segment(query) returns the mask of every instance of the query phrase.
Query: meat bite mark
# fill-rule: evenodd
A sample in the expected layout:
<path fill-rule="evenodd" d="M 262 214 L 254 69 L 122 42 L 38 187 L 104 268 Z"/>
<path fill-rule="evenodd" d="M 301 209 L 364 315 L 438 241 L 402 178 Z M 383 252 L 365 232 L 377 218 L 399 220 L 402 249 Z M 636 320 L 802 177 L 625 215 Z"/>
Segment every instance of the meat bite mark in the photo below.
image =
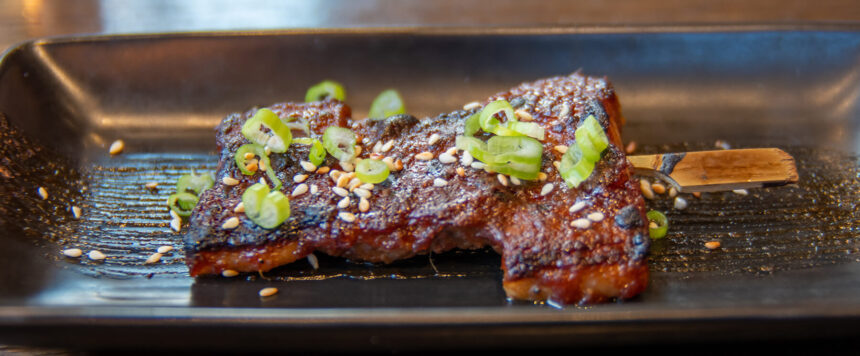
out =
<path fill-rule="evenodd" d="M 304 104 L 276 104 L 269 108 L 283 117 L 297 114 L 310 119 L 312 135 L 320 135 L 329 124 L 353 129 L 359 137 L 365 159 L 376 142 L 395 141 L 392 149 L 383 155 L 402 159 L 404 168 L 373 189 L 369 212 L 359 213 L 356 198 L 346 210 L 335 206 L 340 197 L 330 192 L 335 183 L 327 174 L 311 174 L 303 184 L 317 185 L 320 192 L 291 198 L 292 215 L 279 229 L 261 229 L 243 215 L 232 212 L 245 189 L 259 180 L 261 173 L 244 177 L 233 162 L 233 152 L 246 142 L 239 129 L 254 111 L 227 116 L 217 128 L 216 140 L 221 154 L 216 180 L 229 176 L 241 182 L 233 187 L 220 184 L 202 194 L 184 235 L 190 275 L 217 274 L 224 270 L 263 271 L 300 259 L 315 251 L 356 260 L 387 263 L 421 254 L 439 253 L 456 248 L 472 249 L 490 246 L 502 255 L 503 287 L 510 298 L 530 300 L 550 300 L 563 304 L 600 302 L 613 298 L 630 299 L 645 289 L 648 280 L 647 253 L 649 247 L 644 202 L 621 145 L 620 130 L 623 120 L 615 93 L 606 80 L 576 74 L 526 83 L 486 99 L 483 104 L 499 99 L 508 100 L 526 112 L 546 130 L 542 171 L 548 175 L 546 180 L 503 186 L 494 174 L 467 167 L 462 177 L 456 173 L 459 162 L 446 164 L 436 159 L 425 161 L 413 158 L 418 152 L 431 152 L 435 158 L 454 145 L 455 137 L 461 134 L 464 120 L 479 109 L 462 110 L 422 120 L 409 116 L 398 116 L 379 121 L 366 120 L 352 121 L 348 107 L 334 100 Z M 562 157 L 553 147 L 574 144 L 574 129 L 591 113 L 606 129 L 611 143 L 591 175 L 579 188 L 569 189 L 564 183 L 552 163 Z M 308 155 L 306 146 L 292 145 L 286 154 L 272 154 L 270 163 L 288 192 L 293 189 L 292 176 L 305 173 L 298 163 Z M 599 211 L 605 217 L 584 230 L 570 225 L 571 221 Z M 220 230 L 221 222 L 233 216 L 240 218 L 240 226 L 232 230 Z M 358 217 L 353 223 L 337 219 L 339 211 L 350 211 Z M 578 201 L 586 201 L 586 208 L 572 213 L 568 209 Z M 545 182 L 556 186 L 549 194 L 540 195 Z M 341 169 L 330 155 L 322 165 Z M 441 138 L 431 146 L 426 139 L 435 133 Z M 437 177 L 448 182 L 443 186 L 433 186 Z"/>

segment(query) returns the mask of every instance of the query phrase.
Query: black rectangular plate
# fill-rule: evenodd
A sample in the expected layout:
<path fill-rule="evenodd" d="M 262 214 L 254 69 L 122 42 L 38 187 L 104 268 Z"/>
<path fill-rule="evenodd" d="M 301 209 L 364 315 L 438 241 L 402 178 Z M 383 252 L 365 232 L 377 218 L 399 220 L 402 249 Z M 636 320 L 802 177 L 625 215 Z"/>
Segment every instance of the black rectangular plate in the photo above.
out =
<path fill-rule="evenodd" d="M 781 28 L 762 26 L 725 28 L 371 29 L 245 33 L 172 34 L 45 39 L 25 43 L 8 51 L 0 64 L 0 109 L 31 143 L 48 148 L 26 162 L 16 161 L 21 148 L 4 141 L 0 176 L 0 342 L 82 347 L 285 347 L 309 350 L 398 350 L 459 347 L 542 347 L 684 341 L 711 341 L 854 336 L 860 328 L 860 179 L 857 156 L 860 151 L 860 32 L 857 27 Z M 460 251 L 416 258 L 386 266 L 359 264 L 320 255 L 319 271 L 302 261 L 265 274 L 233 278 L 189 278 L 182 258 L 180 236 L 170 230 L 164 201 L 178 177 L 190 171 L 214 171 L 216 163 L 213 126 L 226 114 L 276 102 L 301 100 L 308 86 L 327 77 L 345 83 L 354 118 L 362 118 L 375 94 L 388 87 L 399 88 L 411 113 L 421 117 L 447 112 L 522 82 L 579 71 L 609 78 L 617 90 L 627 122 L 622 136 L 638 143 L 640 153 L 711 149 L 719 139 L 734 147 L 781 147 L 796 157 L 801 181 L 793 186 L 755 190 L 746 196 L 729 193 L 704 194 L 701 199 L 683 193 L 691 207 L 679 212 L 665 196 L 648 204 L 667 213 L 672 224 L 668 237 L 652 244 L 651 285 L 635 300 L 584 307 L 565 307 L 508 301 L 502 289 L 499 257 L 490 251 Z M 65 258 L 58 251 L 70 247 L 103 251 L 109 258 L 103 262 Z M 142 263 L 161 244 L 178 248 L 154 266 Z M 119 138 L 126 141 L 125 153 L 111 157 L 106 147 Z M 271 285 L 281 290 L 275 297 L 260 299 L 256 291 Z M 71 218 L 71 205 L 83 208 L 81 219 Z M 46 187 L 50 197 L 43 201 L 36 193 L 39 186 Z M 155 192 L 143 188 L 149 180 L 161 183 Z M 704 242 L 717 240 L 722 248 L 706 250 Z"/>

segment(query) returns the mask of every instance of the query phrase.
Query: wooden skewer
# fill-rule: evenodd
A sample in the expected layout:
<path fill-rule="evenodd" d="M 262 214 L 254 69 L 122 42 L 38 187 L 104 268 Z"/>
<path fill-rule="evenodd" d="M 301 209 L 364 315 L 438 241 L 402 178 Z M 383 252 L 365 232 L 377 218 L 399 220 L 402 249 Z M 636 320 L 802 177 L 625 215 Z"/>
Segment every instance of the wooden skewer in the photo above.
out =
<path fill-rule="evenodd" d="M 778 186 L 797 182 L 798 176 L 794 159 L 788 153 L 776 148 L 721 150 L 629 156 L 628 158 L 635 168 L 638 175 L 655 176 L 675 186 L 678 191 L 693 192 L 725 191 L 729 190 Z"/>

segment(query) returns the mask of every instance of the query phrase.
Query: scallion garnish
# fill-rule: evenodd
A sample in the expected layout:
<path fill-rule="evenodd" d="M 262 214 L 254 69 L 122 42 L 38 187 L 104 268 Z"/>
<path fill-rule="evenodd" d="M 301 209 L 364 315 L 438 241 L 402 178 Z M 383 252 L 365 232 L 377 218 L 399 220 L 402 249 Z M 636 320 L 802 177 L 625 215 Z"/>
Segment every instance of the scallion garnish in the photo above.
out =
<path fill-rule="evenodd" d="M 579 145 L 572 145 L 562 157 L 559 167 L 560 174 L 569 187 L 577 187 L 590 176 L 595 166 L 595 162 L 588 159 L 584 156 Z"/>
<path fill-rule="evenodd" d="M 369 118 L 374 119 L 383 119 L 392 116 L 406 113 L 406 109 L 403 100 L 399 94 L 395 89 L 387 89 L 380 93 L 374 100 L 371 105 L 368 115 Z"/>
<path fill-rule="evenodd" d="M 234 156 L 235 161 L 240 171 L 245 175 L 252 175 L 257 172 L 248 169 L 248 158 L 245 157 L 246 153 L 250 153 L 259 158 L 260 162 L 267 167 L 266 172 L 267 177 L 272 181 L 275 190 L 279 190 L 282 185 L 281 181 L 277 177 L 263 146 L 256 144 L 245 144 L 238 148 Z"/>
<path fill-rule="evenodd" d="M 348 129 L 334 126 L 330 126 L 324 131 L 322 143 L 326 151 L 340 161 L 345 162 L 351 160 L 355 155 L 355 151 L 356 137 L 353 131 Z"/>
<path fill-rule="evenodd" d="M 464 135 L 470 137 L 474 135 L 480 128 L 480 112 L 479 112 L 472 115 L 466 119 L 464 126 Z"/>
<path fill-rule="evenodd" d="M 306 94 L 305 102 L 313 102 L 333 98 L 344 102 L 346 98 L 346 92 L 341 84 L 330 80 L 325 80 L 309 88 Z"/>
<path fill-rule="evenodd" d="M 320 166 L 323 162 L 326 156 L 326 151 L 323 145 L 319 140 L 306 137 L 292 139 L 294 143 L 310 146 L 308 160 L 316 166 Z"/>
<path fill-rule="evenodd" d="M 589 115 L 575 132 L 576 145 L 571 145 L 563 156 L 558 169 L 562 177 L 570 188 L 577 187 L 590 176 L 594 168 L 595 164 L 600 158 L 601 153 L 608 147 L 608 139 L 602 127 L 593 115 Z"/>
<path fill-rule="evenodd" d="M 540 170 L 543 147 L 538 141 L 532 138 L 528 137 L 493 136 L 487 141 L 488 152 L 490 156 L 484 163 L 488 164 L 491 170 L 522 179 L 529 180 L 537 179 Z"/>
<path fill-rule="evenodd" d="M 479 121 L 481 129 L 486 132 L 500 134 L 496 132 L 501 123 L 495 116 L 499 113 L 503 113 L 508 121 L 516 121 L 513 108 L 507 100 L 497 100 L 486 105 L 480 113 Z"/>
<path fill-rule="evenodd" d="M 177 182 L 177 193 L 192 193 L 197 196 L 214 185 L 214 178 L 208 174 L 204 174 L 196 175 L 193 173 L 187 174 L 180 177 Z"/>
<path fill-rule="evenodd" d="M 473 137 L 465 136 L 457 136 L 455 139 L 455 144 L 457 149 L 469 152 L 474 158 L 482 162 L 487 163 L 490 155 L 489 155 L 486 143 L 477 138 Z"/>
<path fill-rule="evenodd" d="M 481 129 L 486 132 L 495 134 L 501 136 L 528 136 L 540 140 L 545 139 L 545 131 L 539 124 L 531 122 L 521 122 L 517 120 L 512 106 L 507 100 L 499 99 L 485 106 L 478 115 L 478 123 Z M 467 136 L 472 136 L 477 130 L 474 123 L 469 121 L 473 118 L 471 116 L 466 122 L 463 133 Z M 506 122 L 502 124 L 496 116 L 501 113 L 506 117 Z"/>
<path fill-rule="evenodd" d="M 659 239 L 665 237 L 667 233 L 668 229 L 668 220 L 666 216 L 662 213 L 655 210 L 651 210 L 646 213 L 649 222 L 653 223 L 657 225 L 657 227 L 651 227 L 649 223 L 649 234 L 652 239 Z"/>
<path fill-rule="evenodd" d="M 282 224 L 290 215 L 290 207 L 289 200 L 284 194 L 276 190 L 271 192 L 267 185 L 258 183 L 249 187 L 242 195 L 242 200 L 245 210 L 246 216 L 259 226 L 268 229 L 272 229 Z"/>
<path fill-rule="evenodd" d="M 275 113 L 268 109 L 264 108 L 257 111 L 253 117 L 245 122 L 241 130 L 242 134 L 250 141 L 257 144 L 268 147 L 272 152 L 281 153 L 285 152 L 292 139 L 290 130 L 280 119 Z M 262 130 L 263 127 L 268 128 L 268 133 Z"/>
<path fill-rule="evenodd" d="M 356 176 L 361 182 L 376 184 L 384 181 L 389 176 L 390 172 L 388 165 L 380 160 L 370 159 L 364 159 L 357 163 L 355 167 Z"/>
<path fill-rule="evenodd" d="M 184 217 L 190 216 L 193 209 L 196 205 L 199 199 L 198 196 L 187 192 L 178 192 L 173 194 L 168 197 L 168 207 L 172 210 L 178 215 Z"/>

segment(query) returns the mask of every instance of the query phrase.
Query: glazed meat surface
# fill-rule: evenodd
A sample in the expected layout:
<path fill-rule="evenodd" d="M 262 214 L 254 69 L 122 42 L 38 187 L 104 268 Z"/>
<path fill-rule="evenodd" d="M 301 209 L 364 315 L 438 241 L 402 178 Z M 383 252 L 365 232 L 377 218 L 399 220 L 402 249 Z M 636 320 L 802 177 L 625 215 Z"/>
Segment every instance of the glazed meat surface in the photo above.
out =
<path fill-rule="evenodd" d="M 318 252 L 359 261 L 389 262 L 431 252 L 438 253 L 457 248 L 472 249 L 490 246 L 502 255 L 503 286 L 510 298 L 532 300 L 551 300 L 561 304 L 592 303 L 614 298 L 629 299 L 644 290 L 648 282 L 647 255 L 649 244 L 644 202 L 621 146 L 620 131 L 623 120 L 616 95 L 607 80 L 575 74 L 524 84 L 486 99 L 481 105 L 502 98 L 529 115 L 546 130 L 542 167 L 547 179 L 519 183 L 462 163 L 462 151 L 456 152 L 457 162 L 443 163 L 438 156 L 455 146 L 455 137 L 462 134 L 464 120 L 481 108 L 458 111 L 420 120 L 404 114 L 383 120 L 351 120 L 349 107 L 335 100 L 303 104 L 276 104 L 269 108 L 282 117 L 299 115 L 309 119 L 312 136 L 319 137 L 330 124 L 350 128 L 359 136 L 360 158 L 368 159 L 374 148 L 391 148 L 378 154 L 402 161 L 402 170 L 393 170 L 387 180 L 374 186 L 368 212 L 358 211 L 359 198 L 352 194 L 350 205 L 343 210 L 336 206 L 342 198 L 331 191 L 337 182 L 328 174 L 306 172 L 298 162 L 307 159 L 308 147 L 292 144 L 286 154 L 271 154 L 271 167 L 285 186 L 281 189 L 288 197 L 297 185 L 292 177 L 306 173 L 310 176 L 302 184 L 317 188 L 290 198 L 291 217 L 277 229 L 268 230 L 257 226 L 243 214 L 233 212 L 245 189 L 266 175 L 260 171 L 251 177 L 241 174 L 232 157 L 239 146 L 248 142 L 240 132 L 242 125 L 256 110 L 229 115 L 218 125 L 216 139 L 221 156 L 216 178 L 218 185 L 202 194 L 184 233 L 187 262 L 192 276 L 220 273 L 228 269 L 247 272 L 268 270 Z M 553 148 L 557 145 L 573 145 L 575 128 L 591 113 L 606 129 L 611 142 L 589 178 L 577 188 L 567 188 L 553 164 L 563 155 Z M 231 231 L 220 228 L 225 220 L 235 216 L 242 223 Z M 590 216 L 592 223 L 588 228 L 570 226 L 572 221 Z M 344 170 L 330 155 L 320 167 Z M 241 182 L 233 187 L 219 183 L 226 175 Z M 339 212 L 352 212 L 356 218 L 351 222 L 337 217 Z M 433 154 L 432 160 L 418 160 L 415 155 L 426 151 Z M 586 204 L 580 211 L 570 211 L 578 201 Z M 436 133 L 440 140 L 431 144 L 427 139 Z M 441 186 L 433 185 L 438 177 L 448 183 Z M 552 184 L 552 190 L 542 196 L 546 184 Z"/>

